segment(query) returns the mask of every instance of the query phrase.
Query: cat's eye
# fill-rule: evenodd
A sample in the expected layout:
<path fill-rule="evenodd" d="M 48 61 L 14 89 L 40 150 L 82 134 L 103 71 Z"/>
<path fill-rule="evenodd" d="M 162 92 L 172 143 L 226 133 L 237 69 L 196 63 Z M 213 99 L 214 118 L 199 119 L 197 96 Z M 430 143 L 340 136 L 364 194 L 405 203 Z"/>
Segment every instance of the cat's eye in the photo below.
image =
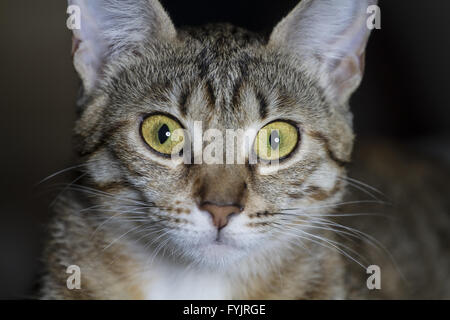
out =
<path fill-rule="evenodd" d="M 270 161 L 284 158 L 294 151 L 299 141 L 299 134 L 296 126 L 284 121 L 275 121 L 263 127 L 257 134 L 254 146 L 255 152 L 259 158 Z"/>
<path fill-rule="evenodd" d="M 178 121 L 166 115 L 156 114 L 158 115 L 152 115 L 144 119 L 141 125 L 141 134 L 145 142 L 154 150 L 164 155 L 170 155 L 181 151 L 184 140 L 184 135 L 182 127 Z"/>

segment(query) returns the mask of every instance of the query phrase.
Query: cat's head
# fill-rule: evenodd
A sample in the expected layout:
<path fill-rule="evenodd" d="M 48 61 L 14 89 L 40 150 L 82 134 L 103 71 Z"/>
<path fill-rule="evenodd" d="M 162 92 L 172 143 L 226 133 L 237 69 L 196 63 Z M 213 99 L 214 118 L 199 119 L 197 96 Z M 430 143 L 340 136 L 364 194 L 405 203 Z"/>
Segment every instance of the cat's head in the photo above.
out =
<path fill-rule="evenodd" d="M 310 221 L 341 199 L 345 186 L 345 163 L 349 161 L 353 142 L 353 134 L 348 99 L 361 81 L 365 47 L 369 34 L 367 9 L 375 0 L 304 0 L 276 27 L 268 40 L 230 25 L 209 26 L 197 29 L 177 30 L 157 0 L 71 0 L 70 4 L 80 6 L 81 28 L 74 30 L 74 62 L 84 86 L 83 105 L 76 129 L 79 152 L 87 164 L 87 183 L 96 196 L 95 216 L 103 218 L 102 227 L 126 236 L 151 252 L 172 252 L 178 261 L 195 262 L 206 266 L 227 265 L 242 258 L 267 254 L 275 256 L 282 251 L 301 244 Z M 257 137 L 268 138 L 256 148 Z M 238 153 L 243 151 L 244 161 L 238 163 Z M 256 163 L 248 160 L 255 155 Z"/>

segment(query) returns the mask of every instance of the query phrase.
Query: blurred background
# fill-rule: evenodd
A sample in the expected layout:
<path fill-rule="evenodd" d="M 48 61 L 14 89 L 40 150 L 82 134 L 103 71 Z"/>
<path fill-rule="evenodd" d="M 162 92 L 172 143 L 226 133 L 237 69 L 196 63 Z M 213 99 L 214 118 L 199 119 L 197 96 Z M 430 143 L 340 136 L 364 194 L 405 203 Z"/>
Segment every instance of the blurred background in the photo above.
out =
<path fill-rule="evenodd" d="M 74 158 L 71 145 L 71 136 L 75 118 L 75 104 L 79 83 L 71 62 L 71 33 L 66 28 L 66 0 L 35 1 L 15 0 L 1 0 L 0 5 L 0 107 L 0 298 L 30 298 L 39 265 L 39 256 L 45 231 L 45 224 L 51 213 L 50 204 L 53 197 L 36 185 L 44 178 L 71 165 Z M 442 0 L 425 1 L 421 0 L 385 1 L 380 2 L 382 29 L 374 31 L 368 46 L 365 78 L 359 90 L 352 99 L 352 108 L 355 115 L 355 129 L 359 139 L 367 138 L 388 139 L 414 148 L 417 152 L 444 161 L 450 161 L 450 20 L 447 15 L 450 11 L 450 1 Z M 196 25 L 213 22 L 228 22 L 256 31 L 268 34 L 280 19 L 296 5 L 299 0 L 225 0 L 192 0 L 186 1 L 164 0 L 162 2 L 177 26 Z"/>

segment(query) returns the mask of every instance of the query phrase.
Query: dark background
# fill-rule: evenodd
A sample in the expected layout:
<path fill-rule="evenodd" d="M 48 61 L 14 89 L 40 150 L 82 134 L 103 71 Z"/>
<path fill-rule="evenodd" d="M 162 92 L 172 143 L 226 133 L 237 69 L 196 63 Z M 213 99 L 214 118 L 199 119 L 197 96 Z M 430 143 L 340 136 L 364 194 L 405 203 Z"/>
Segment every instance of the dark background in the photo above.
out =
<path fill-rule="evenodd" d="M 62 0 L 30 1 L 20 0 L 1 0 L 0 5 L 0 186 L 0 298 L 29 298 L 35 278 L 45 225 L 51 211 L 49 207 L 52 197 L 41 187 L 35 187 L 39 181 L 55 172 L 70 166 L 73 156 L 71 149 L 71 132 L 75 118 L 75 101 L 78 89 L 78 79 L 73 69 L 70 55 L 72 34 L 66 29 L 66 2 Z M 414 146 L 420 152 L 427 151 L 431 156 L 450 160 L 450 106 L 449 102 L 450 46 L 450 1 L 444 0 L 385 1 L 380 4 L 382 11 L 382 29 L 374 32 L 368 47 L 366 74 L 360 90 L 353 97 L 352 106 L 355 116 L 355 128 L 359 137 L 373 137 L 399 141 L 404 145 Z M 218 1 L 181 1 L 167 0 L 162 2 L 177 25 L 197 25 L 210 22 L 229 22 L 256 31 L 269 33 L 276 23 L 294 7 L 298 0 Z"/>

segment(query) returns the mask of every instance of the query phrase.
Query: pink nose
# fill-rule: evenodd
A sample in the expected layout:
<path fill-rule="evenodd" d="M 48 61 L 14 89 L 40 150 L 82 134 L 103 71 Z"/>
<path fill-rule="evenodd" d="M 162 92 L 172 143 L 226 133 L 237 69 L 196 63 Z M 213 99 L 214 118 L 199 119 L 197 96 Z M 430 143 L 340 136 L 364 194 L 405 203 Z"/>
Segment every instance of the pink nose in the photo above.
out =
<path fill-rule="evenodd" d="M 219 229 L 220 229 L 226 226 L 231 215 L 240 213 L 243 209 L 241 207 L 233 205 L 218 205 L 210 203 L 205 203 L 200 206 L 200 210 L 204 210 L 210 213 L 213 219 L 213 224 Z"/>

